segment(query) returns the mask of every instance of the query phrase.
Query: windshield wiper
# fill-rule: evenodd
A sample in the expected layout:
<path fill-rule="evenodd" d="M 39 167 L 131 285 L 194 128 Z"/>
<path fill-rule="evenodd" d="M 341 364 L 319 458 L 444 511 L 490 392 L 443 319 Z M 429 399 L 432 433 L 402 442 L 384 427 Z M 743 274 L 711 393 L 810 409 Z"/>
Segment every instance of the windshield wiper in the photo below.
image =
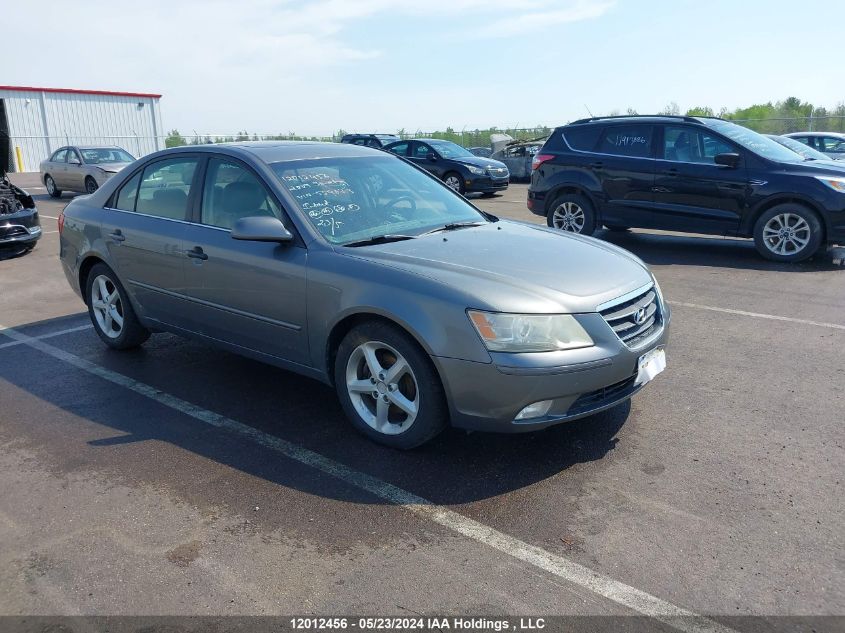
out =
<path fill-rule="evenodd" d="M 381 235 L 377 235 L 363 240 L 355 241 L 343 244 L 343 246 L 354 247 L 387 243 L 412 239 L 414 239 L 418 236 L 413 235 L 395 234 L 383 234 Z"/>
<path fill-rule="evenodd" d="M 484 225 L 487 222 L 471 221 L 464 221 L 462 222 L 458 222 L 448 223 L 444 225 L 420 234 L 422 236 L 440 232 L 472 227 Z"/>

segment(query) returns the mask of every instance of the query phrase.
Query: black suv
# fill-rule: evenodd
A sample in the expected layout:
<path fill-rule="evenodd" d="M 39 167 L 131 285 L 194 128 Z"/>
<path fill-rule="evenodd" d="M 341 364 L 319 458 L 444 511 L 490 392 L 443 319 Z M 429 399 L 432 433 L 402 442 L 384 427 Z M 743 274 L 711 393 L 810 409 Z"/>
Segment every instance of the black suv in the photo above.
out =
<path fill-rule="evenodd" d="M 474 155 L 468 150 L 453 142 L 439 139 L 413 139 L 393 143 L 386 146 L 386 150 L 405 158 L 439 178 L 448 186 L 459 193 L 481 192 L 484 196 L 491 196 L 496 192 L 508 189 L 510 175 L 506 165 L 498 161 Z"/>
<path fill-rule="evenodd" d="M 632 116 L 583 119 L 556 129 L 533 160 L 527 207 L 535 214 L 545 216 L 550 227 L 589 235 L 603 225 L 612 231 L 636 227 L 753 238 L 758 252 L 770 260 L 795 262 L 809 258 L 825 244 L 845 243 L 845 166 L 815 165 L 787 148 L 751 130 L 715 117 Z"/>
<path fill-rule="evenodd" d="M 388 134 L 347 134 L 342 137 L 340 142 L 376 148 L 380 149 L 392 142 L 400 140 L 400 136 Z"/>

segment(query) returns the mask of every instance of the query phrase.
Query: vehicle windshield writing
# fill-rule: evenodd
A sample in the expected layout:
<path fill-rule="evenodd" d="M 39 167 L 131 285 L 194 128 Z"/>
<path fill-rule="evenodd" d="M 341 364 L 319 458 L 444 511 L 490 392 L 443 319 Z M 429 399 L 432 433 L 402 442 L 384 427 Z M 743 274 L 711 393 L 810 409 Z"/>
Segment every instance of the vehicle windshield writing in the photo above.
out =
<path fill-rule="evenodd" d="M 113 148 L 98 148 L 94 149 L 80 149 L 85 164 L 92 164 L 117 163 L 122 162 L 133 162 L 135 159 L 127 152 L 121 149 Z"/>
<path fill-rule="evenodd" d="M 463 147 L 451 142 L 440 141 L 438 142 L 433 141 L 429 143 L 438 153 L 441 157 L 448 159 L 463 157 L 473 157 L 474 155 Z"/>
<path fill-rule="evenodd" d="M 328 241 L 338 244 L 356 242 L 387 234 L 404 234 L 417 235 L 446 224 L 458 222 L 487 222 L 483 215 L 468 203 L 428 175 L 396 158 L 386 156 L 380 157 L 333 158 L 273 163 L 271 166 L 281 182 L 296 201 L 303 213 Z"/>

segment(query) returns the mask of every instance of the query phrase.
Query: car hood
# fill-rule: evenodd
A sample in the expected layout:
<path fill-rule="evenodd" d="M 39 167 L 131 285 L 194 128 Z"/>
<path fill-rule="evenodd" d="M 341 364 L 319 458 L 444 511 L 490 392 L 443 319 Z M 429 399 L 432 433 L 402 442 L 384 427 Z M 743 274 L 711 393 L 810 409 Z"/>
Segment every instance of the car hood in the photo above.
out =
<path fill-rule="evenodd" d="M 89 166 L 95 167 L 111 173 L 116 173 L 118 172 L 131 163 L 129 162 L 116 162 L 112 163 L 101 163 Z"/>
<path fill-rule="evenodd" d="M 453 158 L 449 160 L 467 165 L 471 165 L 484 168 L 506 168 L 505 164 L 499 161 L 488 158 L 472 156 L 474 157 L 465 157 Z"/>
<path fill-rule="evenodd" d="M 344 253 L 436 280 L 466 294 L 470 307 L 506 312 L 545 313 L 568 312 L 594 312 L 597 306 L 650 283 L 651 275 L 640 260 L 623 249 L 598 240 L 532 225 L 502 220 L 482 226 L 436 233 L 424 237 L 381 245 L 342 249 Z"/>

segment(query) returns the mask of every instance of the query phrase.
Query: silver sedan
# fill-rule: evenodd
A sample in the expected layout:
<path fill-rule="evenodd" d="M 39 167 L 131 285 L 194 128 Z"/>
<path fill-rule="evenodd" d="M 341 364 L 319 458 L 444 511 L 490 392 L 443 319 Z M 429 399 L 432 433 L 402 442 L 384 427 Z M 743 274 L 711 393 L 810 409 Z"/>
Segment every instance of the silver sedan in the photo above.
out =
<path fill-rule="evenodd" d="M 55 151 L 50 158 L 41 162 L 40 167 L 41 179 L 51 196 L 57 198 L 61 196 L 63 191 L 71 191 L 92 194 L 112 176 L 136 159 L 124 149 L 117 147 L 85 146 L 66 146 Z"/>

